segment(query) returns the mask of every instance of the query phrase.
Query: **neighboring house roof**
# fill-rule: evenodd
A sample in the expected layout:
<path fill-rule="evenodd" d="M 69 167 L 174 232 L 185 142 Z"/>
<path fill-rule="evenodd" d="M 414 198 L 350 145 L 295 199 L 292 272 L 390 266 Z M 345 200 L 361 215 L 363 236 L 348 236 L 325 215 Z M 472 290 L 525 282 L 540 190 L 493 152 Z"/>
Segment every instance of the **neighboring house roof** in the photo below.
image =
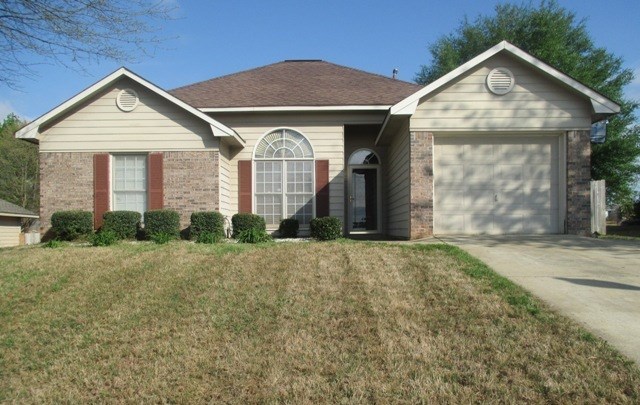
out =
<path fill-rule="evenodd" d="M 506 41 L 503 41 L 457 68 L 392 106 L 390 110 L 390 115 L 410 115 L 414 113 L 420 99 L 434 92 L 453 81 L 467 72 L 475 68 L 488 59 L 501 52 L 507 53 L 527 63 L 534 68 L 543 73 L 554 78 L 583 96 L 590 99 L 594 112 L 594 117 L 598 120 L 620 112 L 620 106 L 613 101 L 565 74 L 529 54 Z"/>
<path fill-rule="evenodd" d="M 219 137 L 230 137 L 236 141 L 239 145 L 244 145 L 244 141 L 235 131 L 188 104 L 138 75 L 123 67 L 117 70 L 40 117 L 30 123 L 16 132 L 15 137 L 38 142 L 39 136 L 39 130 L 40 126 L 56 118 L 78 106 L 78 105 L 117 81 L 125 77 L 130 79 L 184 110 L 209 124 L 211 128 L 213 135 Z"/>
<path fill-rule="evenodd" d="M 17 205 L 4 200 L 0 199 L 0 216 L 5 216 L 27 218 L 38 218 L 38 215 L 24 208 Z"/>
<path fill-rule="evenodd" d="M 170 93 L 196 107 L 209 112 L 217 111 L 276 110 L 286 107 L 296 107 L 295 109 L 337 109 L 377 109 L 386 109 L 419 90 L 423 86 L 319 60 L 288 60 L 277 63 L 189 85 L 171 90 Z"/>

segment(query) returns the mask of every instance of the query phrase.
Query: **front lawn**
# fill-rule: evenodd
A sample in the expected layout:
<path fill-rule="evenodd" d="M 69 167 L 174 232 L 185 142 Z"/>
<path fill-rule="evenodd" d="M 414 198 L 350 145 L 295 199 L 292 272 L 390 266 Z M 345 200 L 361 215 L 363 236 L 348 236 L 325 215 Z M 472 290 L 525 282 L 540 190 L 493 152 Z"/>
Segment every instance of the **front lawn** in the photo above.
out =
<path fill-rule="evenodd" d="M 174 242 L 168 245 L 126 244 L 102 248 L 71 246 L 54 249 L 35 247 L 0 250 L 0 400 L 18 402 L 85 402 L 90 401 L 203 403 L 308 402 L 347 403 L 392 402 L 427 403 L 510 402 L 636 402 L 640 400 L 640 371 L 602 341 L 558 315 L 457 248 L 443 245 L 395 245 L 355 242 L 266 244 L 260 246 L 225 244 L 206 245 Z"/>

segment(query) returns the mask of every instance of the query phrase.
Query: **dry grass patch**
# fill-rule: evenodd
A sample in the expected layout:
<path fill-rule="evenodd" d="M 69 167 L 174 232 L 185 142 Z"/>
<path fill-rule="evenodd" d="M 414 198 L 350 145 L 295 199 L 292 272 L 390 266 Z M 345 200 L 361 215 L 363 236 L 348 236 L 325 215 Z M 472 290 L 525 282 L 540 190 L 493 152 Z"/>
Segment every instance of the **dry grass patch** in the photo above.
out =
<path fill-rule="evenodd" d="M 378 244 L 341 242 L 327 243 L 249 245 L 143 244 L 99 248 L 81 247 L 9 249 L 0 253 L 0 400 L 24 402 L 146 401 L 151 402 L 475 402 L 638 402 L 640 375 L 637 368 L 600 340 L 548 310 L 530 296 L 457 248 L 439 245 L 414 247 Z"/>

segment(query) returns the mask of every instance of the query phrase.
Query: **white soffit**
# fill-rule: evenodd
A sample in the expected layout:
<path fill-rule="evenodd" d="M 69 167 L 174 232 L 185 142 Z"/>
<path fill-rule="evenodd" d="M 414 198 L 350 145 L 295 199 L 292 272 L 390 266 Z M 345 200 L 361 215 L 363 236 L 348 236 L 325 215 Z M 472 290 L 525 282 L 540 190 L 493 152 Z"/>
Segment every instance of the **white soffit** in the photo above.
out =
<path fill-rule="evenodd" d="M 213 135 L 217 137 L 231 137 L 239 146 L 243 146 L 246 142 L 235 131 L 205 114 L 201 111 L 180 100 L 157 86 L 125 68 L 122 67 L 104 78 L 33 121 L 15 133 L 15 137 L 30 140 L 38 140 L 40 135 L 39 130 L 40 126 L 50 121 L 67 112 L 96 93 L 102 90 L 116 81 L 124 77 L 128 78 L 202 120 L 210 124 Z"/>
<path fill-rule="evenodd" d="M 420 99 L 426 96 L 452 81 L 480 64 L 500 52 L 505 51 L 535 67 L 539 70 L 556 79 L 585 96 L 591 99 L 595 112 L 599 112 L 595 109 L 596 104 L 607 110 L 605 113 L 610 114 L 614 114 L 620 112 L 620 106 L 616 103 L 579 82 L 545 63 L 506 41 L 503 41 L 462 65 L 391 107 L 390 112 L 391 115 L 410 115 L 414 113 Z"/>

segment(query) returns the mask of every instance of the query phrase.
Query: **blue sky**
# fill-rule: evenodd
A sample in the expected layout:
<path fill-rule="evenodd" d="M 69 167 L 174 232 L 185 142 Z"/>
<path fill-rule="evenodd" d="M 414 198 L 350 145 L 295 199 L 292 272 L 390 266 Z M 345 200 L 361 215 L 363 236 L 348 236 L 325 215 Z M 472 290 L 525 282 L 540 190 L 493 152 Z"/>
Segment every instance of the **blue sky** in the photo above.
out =
<path fill-rule="evenodd" d="M 234 0 L 192 1 L 165 0 L 176 4 L 176 19 L 163 24 L 163 35 L 169 38 L 156 53 L 155 57 L 125 66 L 165 89 L 288 59 L 320 59 L 389 76 L 394 68 L 399 69 L 399 79 L 411 81 L 422 64 L 428 64 L 430 60 L 427 47 L 440 37 L 453 31 L 465 15 L 472 19 L 481 14 L 492 14 L 495 4 L 505 2 L 488 0 L 458 0 L 438 1 L 424 0 L 382 1 L 342 0 L 304 1 L 252 1 Z M 579 18 L 584 18 L 595 43 L 622 57 L 627 67 L 633 69 L 639 77 L 627 90 L 627 96 L 640 99 L 640 47 L 637 42 L 640 38 L 640 0 L 559 0 L 559 4 L 575 12 Z M 28 119 L 36 118 L 119 67 L 120 63 L 102 62 L 88 66 L 84 73 L 53 65 L 41 65 L 36 68 L 37 78 L 20 80 L 21 91 L 0 87 L 0 117 L 12 112 Z"/>

